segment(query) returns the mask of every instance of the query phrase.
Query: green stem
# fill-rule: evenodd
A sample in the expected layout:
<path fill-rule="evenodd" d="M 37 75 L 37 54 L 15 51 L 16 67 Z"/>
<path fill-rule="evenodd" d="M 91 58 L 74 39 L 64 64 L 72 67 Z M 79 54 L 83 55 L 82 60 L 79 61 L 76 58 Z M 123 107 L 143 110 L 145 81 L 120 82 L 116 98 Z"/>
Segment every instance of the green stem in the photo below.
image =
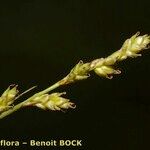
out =
<path fill-rule="evenodd" d="M 44 90 L 40 92 L 35 94 L 26 100 L 18 104 L 13 107 L 11 108 L 13 109 L 10 109 L 4 112 L 0 115 L 0 119 L 1 119 L 9 115 L 23 107 L 25 103 L 30 101 L 32 99 L 36 97 L 47 93 L 55 89 L 60 86 L 61 86 L 60 81 L 56 83 Z"/>

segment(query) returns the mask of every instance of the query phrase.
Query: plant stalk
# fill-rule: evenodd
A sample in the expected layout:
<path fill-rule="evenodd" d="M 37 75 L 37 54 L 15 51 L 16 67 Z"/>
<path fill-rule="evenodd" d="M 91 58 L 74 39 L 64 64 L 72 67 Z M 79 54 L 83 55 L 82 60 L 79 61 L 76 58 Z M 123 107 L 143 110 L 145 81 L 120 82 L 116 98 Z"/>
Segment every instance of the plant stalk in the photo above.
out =
<path fill-rule="evenodd" d="M 13 113 L 14 112 L 15 112 L 24 106 L 25 103 L 30 101 L 32 99 L 36 97 L 47 93 L 55 89 L 61 85 L 60 83 L 61 79 L 60 81 L 56 83 L 42 91 L 35 94 L 26 100 L 16 105 L 8 110 L 4 112 L 0 115 L 0 119 L 1 119 Z"/>

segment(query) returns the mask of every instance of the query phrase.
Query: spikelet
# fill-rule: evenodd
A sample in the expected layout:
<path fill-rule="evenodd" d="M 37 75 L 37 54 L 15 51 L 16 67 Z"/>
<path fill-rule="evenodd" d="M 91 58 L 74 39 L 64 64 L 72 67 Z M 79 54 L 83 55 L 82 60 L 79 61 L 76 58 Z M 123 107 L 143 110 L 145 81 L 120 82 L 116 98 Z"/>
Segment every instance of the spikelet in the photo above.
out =
<path fill-rule="evenodd" d="M 74 103 L 70 102 L 70 100 L 62 97 L 60 96 L 66 94 L 65 92 L 61 93 L 53 93 L 49 95 L 50 94 L 45 94 L 41 96 L 39 96 L 26 103 L 24 106 L 35 106 L 45 110 L 50 110 L 54 111 L 58 110 L 59 111 L 65 109 L 74 108 L 76 107 Z"/>
<path fill-rule="evenodd" d="M 90 67 L 89 68 L 89 63 L 85 63 L 84 65 L 83 61 L 78 61 L 80 62 L 76 65 L 75 66 L 71 71 L 68 76 L 68 80 L 69 82 L 73 82 L 77 80 L 81 80 L 86 79 L 89 77 L 89 73 L 88 75 L 89 71 Z"/>
<path fill-rule="evenodd" d="M 148 48 L 148 44 L 150 43 L 150 36 L 146 35 L 148 34 L 141 36 L 139 36 L 140 32 L 137 32 L 136 34 L 131 37 L 131 38 L 126 40 L 123 45 L 121 49 L 120 50 L 121 52 L 119 58 L 118 56 L 119 61 L 126 59 L 128 57 L 135 57 L 140 56 L 142 55 L 138 53 L 143 50 Z"/>
<path fill-rule="evenodd" d="M 9 109 L 10 108 L 11 108 L 17 94 L 18 94 L 17 85 L 14 86 L 14 84 L 12 88 L 12 85 L 8 87 L 1 96 L 0 99 L 0 112 L 2 112 Z"/>
<path fill-rule="evenodd" d="M 142 55 L 138 53 L 144 49 L 147 49 L 150 42 L 150 36 L 147 35 L 139 36 L 140 33 L 138 31 L 136 34 L 131 37 L 131 38 L 126 40 L 120 50 L 119 50 L 115 52 L 111 55 L 105 58 L 103 58 L 97 59 L 91 62 L 91 66 L 96 74 L 102 77 L 105 77 L 109 79 L 112 79 L 113 76 L 111 75 L 116 74 L 120 74 L 121 72 L 121 71 L 117 69 L 118 70 L 113 69 L 112 65 L 114 65 L 117 61 L 121 61 L 129 57 L 135 58 L 134 57 L 140 56 Z"/>

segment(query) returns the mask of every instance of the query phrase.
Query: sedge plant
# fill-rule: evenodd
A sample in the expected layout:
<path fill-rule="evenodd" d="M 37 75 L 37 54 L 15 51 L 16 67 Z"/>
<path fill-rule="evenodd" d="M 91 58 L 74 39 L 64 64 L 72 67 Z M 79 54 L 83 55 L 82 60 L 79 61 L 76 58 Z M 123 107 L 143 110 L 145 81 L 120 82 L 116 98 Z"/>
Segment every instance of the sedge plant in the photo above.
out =
<path fill-rule="evenodd" d="M 16 85 L 10 85 L 4 92 L 1 96 L 0 99 L 0 119 L 1 119 L 24 107 L 30 106 L 34 106 L 44 110 L 58 111 L 62 111 L 66 109 L 72 108 L 76 108 L 76 105 L 68 99 L 63 97 L 66 93 L 67 92 L 58 93 L 60 92 L 50 92 L 53 90 L 61 86 L 73 83 L 77 81 L 84 80 L 90 77 L 90 74 L 92 71 L 99 76 L 105 78 L 112 79 L 114 74 L 119 74 L 122 72 L 118 69 L 114 67 L 114 63 L 115 64 L 126 59 L 130 57 L 133 58 L 137 58 L 135 57 L 141 56 L 140 52 L 145 49 L 148 49 L 149 47 L 150 40 L 150 36 L 146 34 L 141 36 L 139 32 L 138 32 L 130 38 L 126 40 L 123 44 L 121 48 L 112 54 L 105 58 L 100 58 L 93 60 L 94 61 L 84 63 L 81 59 L 79 63 L 74 66 L 68 74 L 68 75 L 61 79 L 61 80 L 50 86 L 44 90 L 34 94 L 34 95 L 23 101 L 15 105 L 14 104 L 15 101 L 23 95 L 35 88 L 35 86 L 20 94 L 19 95 L 18 86 Z"/>

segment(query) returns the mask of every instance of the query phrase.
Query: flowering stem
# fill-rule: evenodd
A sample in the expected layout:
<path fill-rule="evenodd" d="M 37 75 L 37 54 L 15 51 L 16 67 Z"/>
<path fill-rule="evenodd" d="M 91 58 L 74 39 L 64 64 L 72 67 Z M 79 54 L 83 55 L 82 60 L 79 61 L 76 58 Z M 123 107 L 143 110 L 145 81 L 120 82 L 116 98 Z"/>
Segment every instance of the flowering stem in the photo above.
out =
<path fill-rule="evenodd" d="M 0 119 L 1 119 L 11 114 L 21 108 L 25 106 L 36 104 L 37 107 L 44 109 L 48 108 L 51 110 L 61 110 L 61 108 L 65 108 L 66 109 L 70 108 L 74 108 L 72 103 L 67 99 L 61 98 L 62 93 L 54 93 L 50 95 L 48 95 L 49 92 L 61 86 L 72 83 L 76 81 L 82 80 L 88 78 L 91 71 L 93 71 L 98 75 L 101 77 L 104 77 L 112 80 L 113 74 L 121 74 L 120 70 L 117 69 L 117 70 L 113 68 L 113 65 L 117 62 L 124 60 L 129 57 L 133 58 L 142 55 L 138 53 L 143 49 L 147 49 L 149 47 L 147 47 L 150 42 L 150 36 L 147 35 L 139 36 L 139 33 L 134 34 L 131 38 L 126 40 L 120 50 L 117 51 L 105 58 L 99 58 L 87 63 L 84 63 L 81 61 L 73 68 L 67 76 L 62 79 L 46 89 L 35 94 L 29 98 L 22 102 L 14 106 L 11 105 L 14 101 L 23 95 L 31 90 L 36 87 L 33 87 L 24 92 L 14 99 L 15 96 L 17 92 L 15 87 L 12 89 L 8 88 L 2 95 L 0 98 L 0 110 L 1 114 L 0 115 Z"/>
<path fill-rule="evenodd" d="M 25 103 L 29 102 L 29 101 L 38 96 L 40 96 L 49 92 L 55 89 L 61 85 L 59 82 L 61 81 L 60 79 L 60 81 L 56 83 L 44 90 L 35 94 L 26 100 L 16 105 L 10 109 L 4 112 L 0 115 L 0 119 L 1 119 L 9 115 L 23 107 Z M 27 90 L 27 91 L 32 90 L 30 88 L 29 90 Z M 33 90 L 33 88 L 34 88 L 36 87 L 32 87 Z M 25 90 L 25 94 L 26 92 Z"/>
<path fill-rule="evenodd" d="M 21 108 L 22 108 L 22 107 L 26 102 L 30 100 L 30 98 L 16 105 L 10 109 L 4 112 L 0 115 L 0 119 L 1 119 L 11 114 Z"/>

